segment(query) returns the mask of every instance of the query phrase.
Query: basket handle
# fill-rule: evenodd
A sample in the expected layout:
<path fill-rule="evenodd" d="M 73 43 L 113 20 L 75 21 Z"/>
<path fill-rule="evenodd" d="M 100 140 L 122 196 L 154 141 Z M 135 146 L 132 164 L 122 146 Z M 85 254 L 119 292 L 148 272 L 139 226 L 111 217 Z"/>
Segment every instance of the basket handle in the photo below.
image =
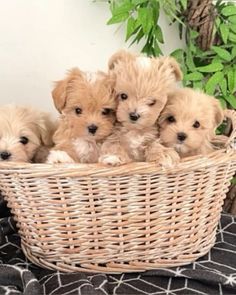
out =
<path fill-rule="evenodd" d="M 225 118 L 226 118 L 230 119 L 231 123 L 231 129 L 232 129 L 229 137 L 223 136 L 226 138 L 225 141 L 225 148 L 230 149 L 236 150 L 236 111 L 227 109 L 227 110 L 224 111 Z"/>

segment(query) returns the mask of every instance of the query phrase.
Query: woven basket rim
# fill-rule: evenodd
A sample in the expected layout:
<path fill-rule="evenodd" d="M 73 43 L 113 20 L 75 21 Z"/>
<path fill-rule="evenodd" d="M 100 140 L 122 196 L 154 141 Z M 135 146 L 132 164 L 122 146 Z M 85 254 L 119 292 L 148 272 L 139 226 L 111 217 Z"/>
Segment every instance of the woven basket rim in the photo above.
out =
<path fill-rule="evenodd" d="M 28 177 L 32 176 L 43 177 L 52 176 L 71 177 L 80 175 L 81 176 L 113 176 L 120 175 L 143 174 L 149 173 L 162 174 L 169 174 L 184 173 L 195 170 L 201 170 L 210 167 L 218 166 L 219 164 L 232 161 L 236 161 L 236 152 L 232 149 L 221 149 L 204 156 L 200 155 L 186 158 L 174 167 L 164 168 L 153 162 L 134 162 L 115 167 L 107 166 L 99 163 L 91 164 L 74 163 L 62 164 L 49 164 L 45 163 L 41 164 L 10 162 L 4 162 L 0 163 L 0 173 L 8 174 L 11 173 L 19 173 L 27 175 Z"/>

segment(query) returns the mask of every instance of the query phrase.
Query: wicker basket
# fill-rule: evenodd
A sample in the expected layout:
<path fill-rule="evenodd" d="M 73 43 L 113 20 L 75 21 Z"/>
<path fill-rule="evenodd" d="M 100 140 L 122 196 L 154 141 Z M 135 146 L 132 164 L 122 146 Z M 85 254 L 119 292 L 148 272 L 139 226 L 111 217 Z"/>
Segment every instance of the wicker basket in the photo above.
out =
<path fill-rule="evenodd" d="M 236 153 L 233 148 L 233 144 L 236 131 L 235 126 L 231 135 L 225 143 L 225 147 L 205 157 L 195 157 L 189 158 L 182 162 L 173 170 L 164 170 L 152 163 L 134 163 L 114 168 L 109 168 L 96 164 L 75 164 L 63 165 L 0 163 L 0 187 L 17 222 L 22 241 L 22 248 L 27 257 L 36 264 L 46 268 L 67 271 L 109 272 L 111 273 L 140 271 L 160 267 L 178 266 L 190 263 L 208 252 L 214 243 L 216 230 L 225 196 L 236 168 Z M 228 110 L 227 116 L 231 118 L 236 127 L 236 113 Z"/>

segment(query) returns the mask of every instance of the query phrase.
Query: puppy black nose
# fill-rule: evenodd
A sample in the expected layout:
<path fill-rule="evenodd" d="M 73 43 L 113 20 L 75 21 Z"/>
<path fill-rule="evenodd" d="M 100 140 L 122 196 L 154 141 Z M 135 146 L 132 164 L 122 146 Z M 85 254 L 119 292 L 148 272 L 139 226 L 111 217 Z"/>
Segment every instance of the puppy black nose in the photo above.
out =
<path fill-rule="evenodd" d="M 98 128 L 96 125 L 92 124 L 93 125 L 89 125 L 88 128 L 89 133 L 94 134 L 95 134 Z"/>
<path fill-rule="evenodd" d="M 181 132 L 177 134 L 177 137 L 179 141 L 183 141 L 187 138 L 187 134 L 182 132 Z"/>
<path fill-rule="evenodd" d="M 5 151 L 3 152 L 2 153 L 1 151 L 0 156 L 2 160 L 7 160 L 11 155 L 12 154 Z"/>
<path fill-rule="evenodd" d="M 140 115 L 139 114 L 135 112 L 131 112 L 129 115 L 130 119 L 133 121 L 137 121 L 140 117 Z"/>

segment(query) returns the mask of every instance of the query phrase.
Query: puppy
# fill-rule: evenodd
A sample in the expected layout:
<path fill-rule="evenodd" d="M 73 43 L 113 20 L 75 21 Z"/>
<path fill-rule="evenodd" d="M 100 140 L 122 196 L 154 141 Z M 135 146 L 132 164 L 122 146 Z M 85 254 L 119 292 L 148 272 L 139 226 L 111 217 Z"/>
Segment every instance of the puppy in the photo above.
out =
<path fill-rule="evenodd" d="M 167 101 L 167 95 L 170 89 L 182 78 L 182 74 L 178 64 L 172 57 L 153 58 L 149 58 L 132 54 L 123 50 L 114 54 L 109 61 L 109 68 L 110 74 L 114 76 L 116 81 L 115 88 L 116 97 L 118 104 L 116 113 L 118 122 L 112 135 L 106 140 L 102 146 L 99 162 L 111 165 L 119 165 L 134 161 L 143 161 L 174 162 L 178 159 L 178 155 L 174 150 L 166 148 L 158 142 L 156 122 Z"/>
<path fill-rule="evenodd" d="M 93 163 L 98 162 L 99 150 L 101 144 L 105 138 L 111 134 L 115 118 L 116 101 L 113 94 L 114 82 L 108 75 L 102 72 L 91 74 L 87 73 L 75 68 L 70 70 L 66 78 L 56 83 L 56 86 L 52 93 L 55 106 L 61 115 L 58 128 L 53 138 L 56 147 L 50 152 L 47 163 L 71 163 L 75 162 L 84 163 Z"/>
<path fill-rule="evenodd" d="M 189 88 L 183 88 L 174 91 L 173 93 L 169 95 L 167 103 L 160 117 L 158 122 L 160 130 L 160 139 L 164 146 L 174 148 L 179 154 L 181 158 L 201 154 L 206 154 L 214 150 L 211 142 L 215 135 L 215 130 L 218 125 L 220 125 L 223 119 L 223 111 L 218 100 L 201 92 L 193 90 Z"/>
<path fill-rule="evenodd" d="M 53 133 L 56 129 L 56 125 L 47 113 L 42 112 L 29 107 L 25 107 L 10 105 L 0 106 L 0 161 L 34 162 L 38 162 L 40 163 L 45 161 L 49 152 L 49 148 L 53 146 L 52 137 Z"/>

